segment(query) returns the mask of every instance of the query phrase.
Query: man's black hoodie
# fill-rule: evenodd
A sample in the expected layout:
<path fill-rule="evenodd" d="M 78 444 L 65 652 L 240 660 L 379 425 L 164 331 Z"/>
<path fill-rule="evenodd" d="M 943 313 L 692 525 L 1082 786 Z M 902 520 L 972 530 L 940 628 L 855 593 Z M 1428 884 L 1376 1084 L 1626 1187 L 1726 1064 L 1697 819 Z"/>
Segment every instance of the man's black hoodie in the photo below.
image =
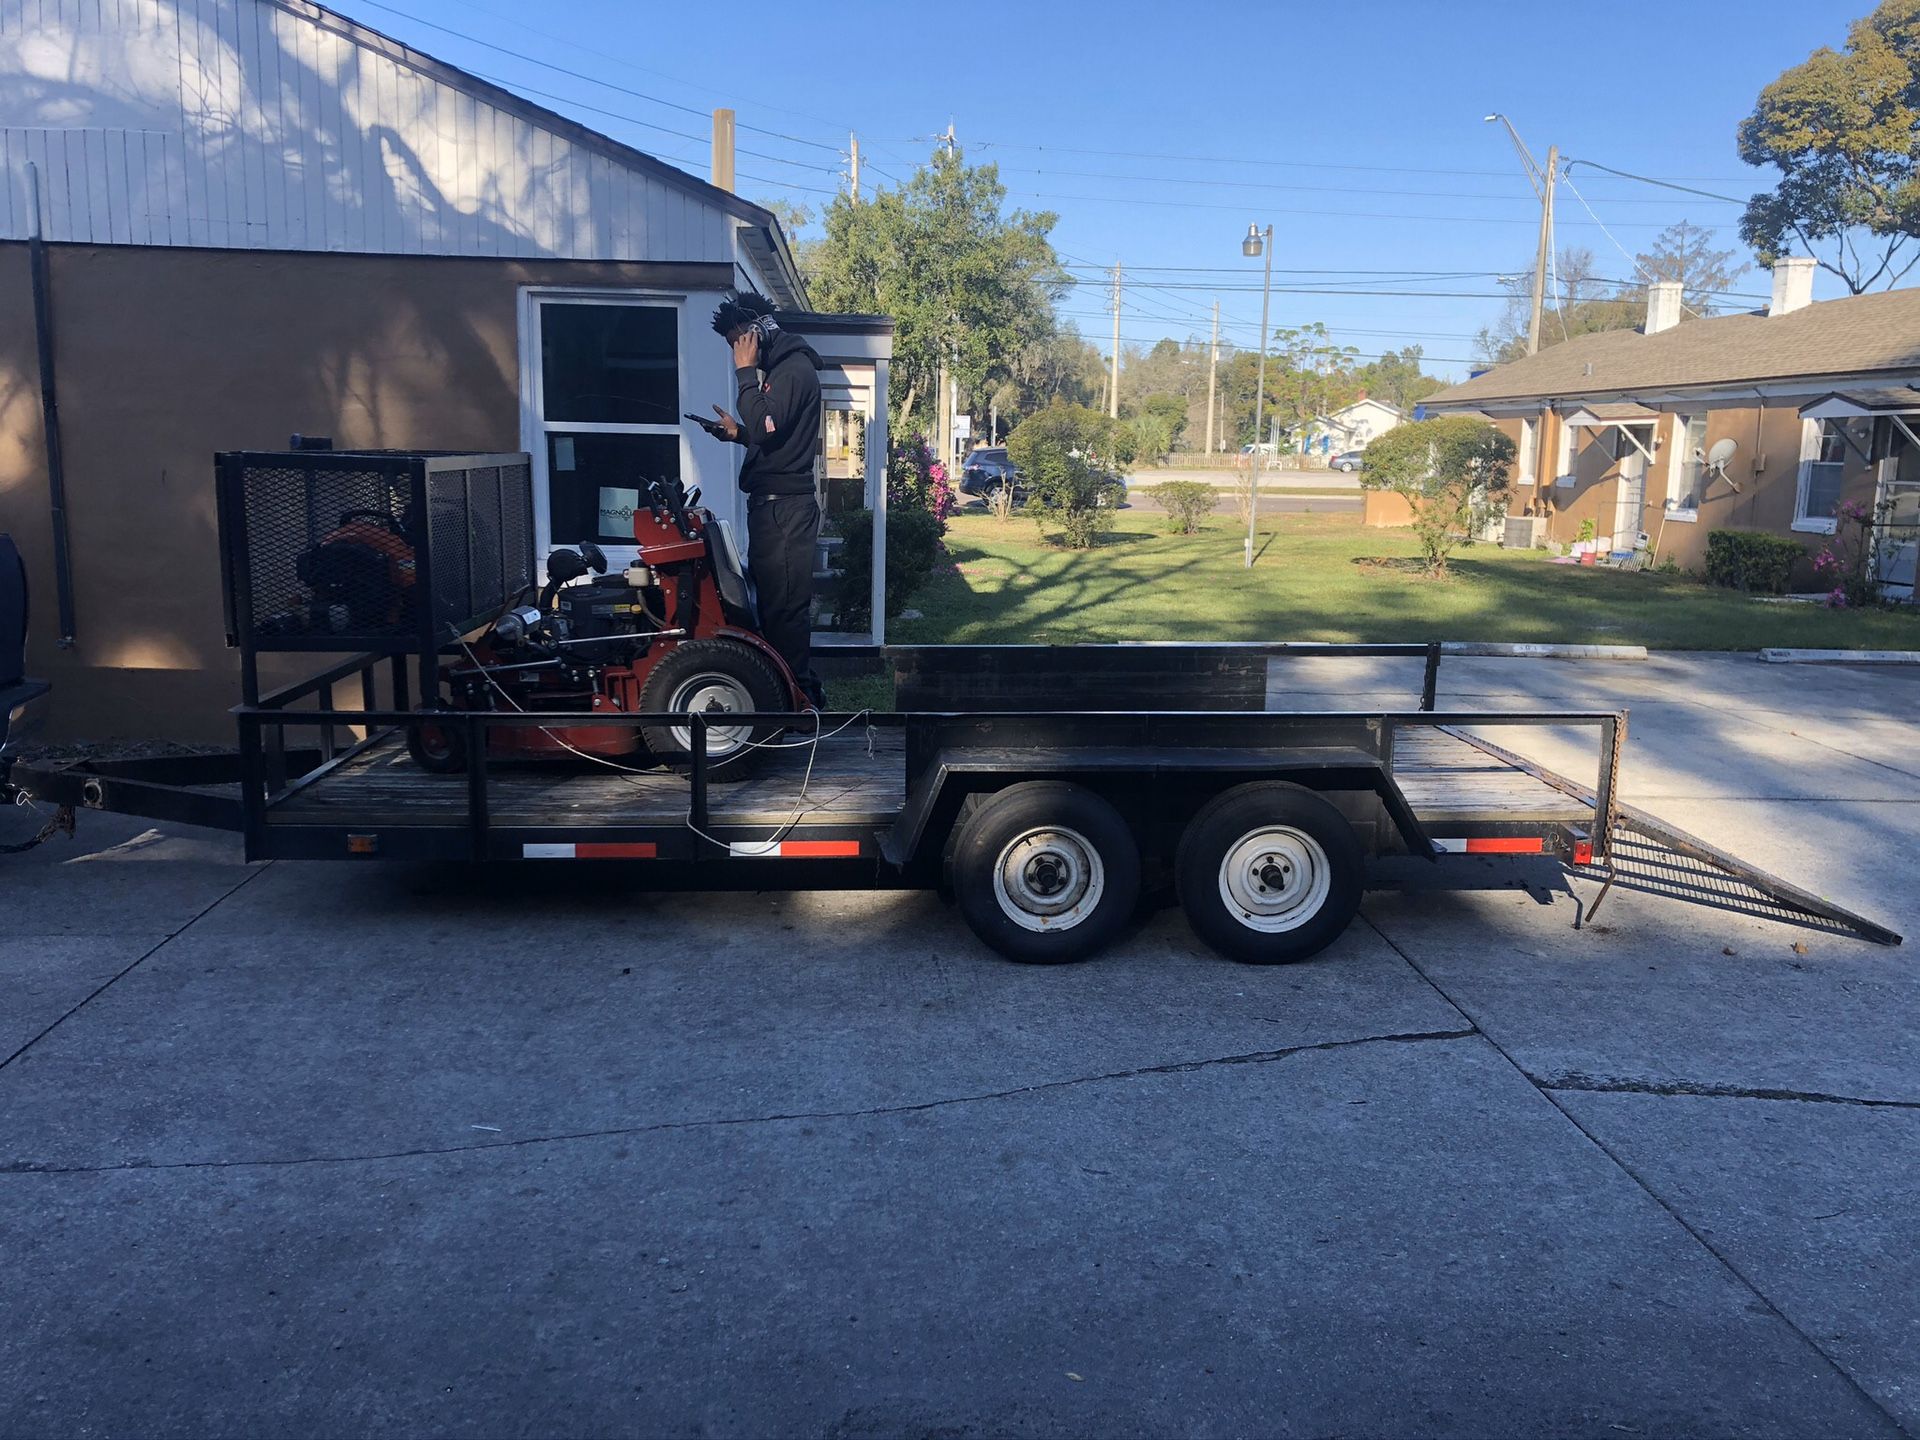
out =
<path fill-rule="evenodd" d="M 740 440 L 748 449 L 738 482 L 745 493 L 783 495 L 813 494 L 815 486 L 814 463 L 819 450 L 821 419 L 820 356 L 803 340 L 779 330 L 764 344 L 758 366 L 737 369 Z"/>

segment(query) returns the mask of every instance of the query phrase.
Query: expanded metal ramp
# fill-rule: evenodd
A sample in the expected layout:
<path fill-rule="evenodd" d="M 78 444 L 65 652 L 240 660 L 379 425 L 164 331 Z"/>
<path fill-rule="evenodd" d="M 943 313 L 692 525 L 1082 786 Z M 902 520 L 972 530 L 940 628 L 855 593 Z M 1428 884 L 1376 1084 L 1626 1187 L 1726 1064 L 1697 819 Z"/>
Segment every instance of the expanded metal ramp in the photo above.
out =
<path fill-rule="evenodd" d="M 1603 883 L 1602 892 L 1585 913 L 1588 920 L 1610 888 L 1618 886 L 1767 918 L 1819 922 L 1817 927 L 1891 946 L 1903 944 L 1902 934 L 1774 875 L 1638 807 L 1617 802 L 1613 822 L 1613 841 L 1608 862 L 1568 868 Z M 1502 764 L 1523 772 L 1595 812 L 1594 791 L 1481 737 L 1450 726 L 1446 732 Z"/>

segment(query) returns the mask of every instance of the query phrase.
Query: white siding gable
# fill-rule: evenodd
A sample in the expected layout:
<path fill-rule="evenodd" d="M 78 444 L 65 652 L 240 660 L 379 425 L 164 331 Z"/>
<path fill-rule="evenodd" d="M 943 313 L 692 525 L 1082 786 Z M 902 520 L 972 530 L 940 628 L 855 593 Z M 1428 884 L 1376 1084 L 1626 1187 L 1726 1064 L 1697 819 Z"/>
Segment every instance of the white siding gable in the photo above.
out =
<path fill-rule="evenodd" d="M 0 0 L 0 239 L 24 239 L 30 230 L 26 162 L 40 168 L 46 236 L 55 241 L 424 254 L 745 263 L 737 232 L 741 223 L 766 223 L 758 211 L 691 178 L 514 98 L 301 0 Z"/>

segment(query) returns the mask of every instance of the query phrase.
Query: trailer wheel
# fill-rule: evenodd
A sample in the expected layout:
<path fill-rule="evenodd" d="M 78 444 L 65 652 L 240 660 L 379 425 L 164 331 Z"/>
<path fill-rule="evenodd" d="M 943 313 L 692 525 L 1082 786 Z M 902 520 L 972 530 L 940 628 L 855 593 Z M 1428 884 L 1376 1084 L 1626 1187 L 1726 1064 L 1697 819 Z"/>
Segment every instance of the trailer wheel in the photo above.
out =
<path fill-rule="evenodd" d="M 1175 866 L 1179 894 L 1193 931 L 1215 950 L 1239 962 L 1267 964 L 1304 960 L 1324 948 L 1345 931 L 1360 903 L 1364 865 L 1361 848 L 1347 819 L 1327 799 L 1303 787 L 1279 781 L 1239 785 L 1215 798 L 1194 817 L 1181 838 Z"/>
<path fill-rule="evenodd" d="M 1140 858 L 1128 825 L 1110 803 L 1090 790 L 1062 782 L 1026 782 L 986 797 L 963 822 L 952 853 L 954 888 L 963 915 L 978 938 L 1007 958 L 1024 963 L 1060 963 L 1086 958 L 1110 942 L 1127 920 L 1140 884 Z"/>
<path fill-rule="evenodd" d="M 649 712 L 699 712 L 712 717 L 706 736 L 709 778 L 717 782 L 744 779 L 762 753 L 756 746 L 774 738 L 780 729 L 776 723 L 723 723 L 726 712 L 780 712 L 788 706 L 785 683 L 769 661 L 748 645 L 723 637 L 684 641 L 662 656 L 648 672 L 641 691 L 640 709 Z M 650 752 L 662 762 L 684 770 L 691 764 L 692 726 L 684 723 L 643 725 L 643 737 Z"/>
<path fill-rule="evenodd" d="M 407 732 L 408 755 L 422 768 L 436 774 L 464 773 L 467 768 L 467 744 L 465 732 L 461 727 L 425 720 L 410 723 Z"/>

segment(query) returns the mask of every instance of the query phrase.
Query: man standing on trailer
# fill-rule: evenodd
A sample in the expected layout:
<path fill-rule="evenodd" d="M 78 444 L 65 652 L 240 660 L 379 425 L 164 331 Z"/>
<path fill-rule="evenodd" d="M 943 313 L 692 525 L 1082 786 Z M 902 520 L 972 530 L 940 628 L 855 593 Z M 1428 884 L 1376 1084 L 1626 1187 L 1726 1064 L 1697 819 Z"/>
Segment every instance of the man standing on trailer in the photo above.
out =
<path fill-rule="evenodd" d="M 811 616 L 820 514 L 814 473 L 821 428 L 820 356 L 804 341 L 780 329 L 773 304 L 758 295 L 747 294 L 725 300 L 713 313 L 712 328 L 729 342 L 736 372 L 739 418 L 716 405 L 711 433 L 748 449 L 738 480 L 748 503 L 748 563 L 755 586 L 762 633 L 787 662 L 803 691 L 823 709 L 824 692 L 810 665 Z"/>

